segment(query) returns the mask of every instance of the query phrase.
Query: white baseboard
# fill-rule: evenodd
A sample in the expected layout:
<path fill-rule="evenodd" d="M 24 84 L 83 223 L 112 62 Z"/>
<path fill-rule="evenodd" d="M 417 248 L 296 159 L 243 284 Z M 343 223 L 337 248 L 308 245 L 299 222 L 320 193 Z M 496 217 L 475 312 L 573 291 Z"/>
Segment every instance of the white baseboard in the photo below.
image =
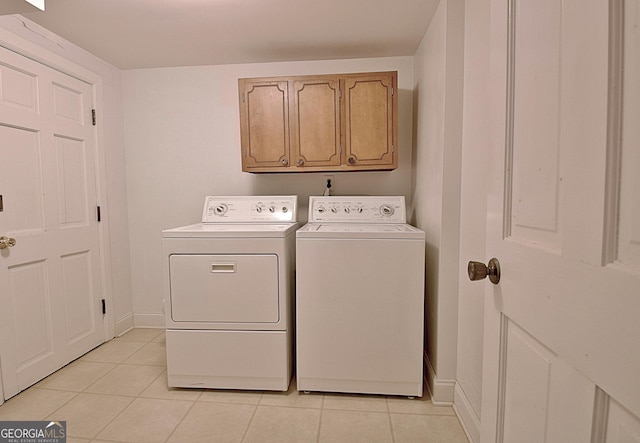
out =
<path fill-rule="evenodd" d="M 161 313 L 157 314 L 134 314 L 134 323 L 135 327 L 140 328 L 165 328 L 165 318 L 164 314 Z"/>
<path fill-rule="evenodd" d="M 467 437 L 471 443 L 475 443 L 480 442 L 481 430 L 480 419 L 476 412 L 473 408 L 466 394 L 460 384 L 456 382 L 454 405 L 453 407 Z"/>
<path fill-rule="evenodd" d="M 425 352 L 424 359 L 426 384 L 431 394 L 431 400 L 434 405 L 445 406 L 450 406 L 454 404 L 456 380 L 438 379 L 438 378 L 429 359 L 427 354 Z"/>
<path fill-rule="evenodd" d="M 114 334 L 117 338 L 134 327 L 134 318 L 132 313 L 130 313 L 115 322 L 115 327 Z"/>

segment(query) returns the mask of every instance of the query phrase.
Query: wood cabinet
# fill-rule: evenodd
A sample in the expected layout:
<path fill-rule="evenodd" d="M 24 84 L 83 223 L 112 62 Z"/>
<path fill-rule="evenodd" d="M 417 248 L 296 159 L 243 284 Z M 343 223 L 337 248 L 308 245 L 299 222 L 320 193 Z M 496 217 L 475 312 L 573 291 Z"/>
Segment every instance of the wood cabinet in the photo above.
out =
<path fill-rule="evenodd" d="M 397 72 L 378 72 L 373 73 L 239 79 L 239 89 L 242 162 L 243 172 L 298 172 L 376 170 L 391 170 L 397 168 Z"/>

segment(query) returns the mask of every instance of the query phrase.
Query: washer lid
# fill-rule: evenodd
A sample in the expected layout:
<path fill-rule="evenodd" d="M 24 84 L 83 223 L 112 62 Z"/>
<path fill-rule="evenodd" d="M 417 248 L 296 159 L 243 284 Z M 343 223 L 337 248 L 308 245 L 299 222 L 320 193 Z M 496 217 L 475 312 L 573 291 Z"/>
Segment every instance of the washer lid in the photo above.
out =
<path fill-rule="evenodd" d="M 294 223 L 268 224 L 246 223 L 239 223 L 235 224 L 231 223 L 201 223 L 163 230 L 162 235 L 163 238 L 210 238 L 231 237 L 254 238 L 264 238 L 285 237 L 289 235 L 299 227 L 299 223 Z"/>
<path fill-rule="evenodd" d="M 383 224 L 375 223 L 371 224 L 347 223 L 330 223 L 309 223 L 299 229 L 296 233 L 297 238 L 355 238 L 382 239 L 420 239 L 424 240 L 425 234 L 423 231 L 407 224 Z"/>

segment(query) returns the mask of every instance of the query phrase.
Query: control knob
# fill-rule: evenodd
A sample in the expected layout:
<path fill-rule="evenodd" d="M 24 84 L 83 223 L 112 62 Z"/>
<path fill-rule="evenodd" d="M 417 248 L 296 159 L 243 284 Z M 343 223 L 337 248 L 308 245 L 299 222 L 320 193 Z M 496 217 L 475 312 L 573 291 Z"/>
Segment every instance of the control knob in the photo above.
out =
<path fill-rule="evenodd" d="M 380 207 L 380 213 L 384 216 L 390 216 L 394 214 L 394 209 L 391 205 L 387 204 L 385 204 Z"/>
<path fill-rule="evenodd" d="M 226 204 L 218 204 L 214 209 L 214 213 L 219 216 L 221 216 L 225 214 L 227 212 L 228 208 Z"/>

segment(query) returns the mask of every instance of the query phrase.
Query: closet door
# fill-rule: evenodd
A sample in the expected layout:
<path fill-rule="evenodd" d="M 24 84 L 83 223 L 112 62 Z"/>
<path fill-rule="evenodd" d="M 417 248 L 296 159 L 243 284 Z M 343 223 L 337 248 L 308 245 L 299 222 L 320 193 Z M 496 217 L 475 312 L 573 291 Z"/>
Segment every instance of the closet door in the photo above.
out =
<path fill-rule="evenodd" d="M 500 261 L 500 282 L 476 282 L 486 286 L 482 421 L 482 442 L 577 442 L 594 441 L 639 442 L 640 386 L 636 381 L 640 372 L 640 321 L 640 262 L 637 258 L 640 243 L 638 185 L 639 170 L 638 139 L 619 142 L 619 85 L 620 15 L 607 2 L 492 0 L 491 78 L 492 84 L 490 173 L 488 184 L 486 250 Z M 625 168 L 617 168 L 619 158 L 625 159 Z M 630 78 L 636 89 L 637 75 Z M 606 423 L 612 433 L 605 437 Z M 484 264 L 492 257 L 481 257 Z"/>
<path fill-rule="evenodd" d="M 9 398 L 103 342 L 104 332 L 102 305 L 99 231 L 96 217 L 97 195 L 96 183 L 95 134 L 92 120 L 93 86 L 0 47 L 0 158 L 3 166 L 0 175 L 0 193 L 2 200 L 0 215 L 0 236 L 6 237 L 0 244 L 0 355 L 4 396 Z"/>

